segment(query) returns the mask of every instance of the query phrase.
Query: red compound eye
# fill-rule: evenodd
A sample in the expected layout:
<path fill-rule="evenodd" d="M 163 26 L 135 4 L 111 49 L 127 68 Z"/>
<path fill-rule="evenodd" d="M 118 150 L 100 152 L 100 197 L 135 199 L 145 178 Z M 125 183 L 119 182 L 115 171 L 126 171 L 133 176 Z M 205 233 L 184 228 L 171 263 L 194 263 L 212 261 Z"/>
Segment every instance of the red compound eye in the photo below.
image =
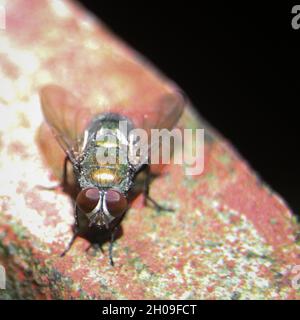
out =
<path fill-rule="evenodd" d="M 80 210 L 84 212 L 84 213 L 88 213 L 92 211 L 97 205 L 100 198 L 100 194 L 98 189 L 96 188 L 90 187 L 92 188 L 88 188 L 81 190 L 77 196 L 76 201 L 77 206 L 81 209 Z"/>
<path fill-rule="evenodd" d="M 123 214 L 127 207 L 127 200 L 123 194 L 115 190 L 111 189 L 107 191 L 105 196 L 106 206 L 109 212 L 112 216 L 117 217 L 121 216 Z"/>

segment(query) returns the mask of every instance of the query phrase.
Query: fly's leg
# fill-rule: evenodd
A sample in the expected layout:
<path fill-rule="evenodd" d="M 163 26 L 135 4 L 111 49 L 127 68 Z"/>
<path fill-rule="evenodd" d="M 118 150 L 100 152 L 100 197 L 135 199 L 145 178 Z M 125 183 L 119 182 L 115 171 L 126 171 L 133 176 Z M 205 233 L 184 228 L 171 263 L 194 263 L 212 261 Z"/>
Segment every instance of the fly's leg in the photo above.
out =
<path fill-rule="evenodd" d="M 166 211 L 173 212 L 174 210 L 173 208 L 169 208 L 161 205 L 154 200 L 154 199 L 150 197 L 149 192 L 149 188 L 151 180 L 151 177 L 150 168 L 148 165 L 145 170 L 146 170 L 146 178 L 145 180 L 143 194 L 144 192 L 144 205 L 147 206 L 150 201 L 153 206 L 154 206 L 155 210 L 159 211 Z"/>
<path fill-rule="evenodd" d="M 64 162 L 63 175 L 61 183 L 59 183 L 58 185 L 51 187 L 39 186 L 37 187 L 43 190 L 54 191 L 61 188 L 64 188 L 67 182 L 67 163 L 69 159 L 69 157 L 65 157 Z M 66 255 L 66 254 L 71 248 L 74 242 L 78 235 L 77 226 L 78 228 L 78 217 L 77 208 L 75 208 L 75 225 L 76 230 L 75 230 L 71 239 L 66 249 L 62 252 L 60 256 L 62 257 Z"/>
<path fill-rule="evenodd" d="M 67 247 L 62 253 L 62 254 L 59 256 L 64 257 L 71 248 L 74 242 L 78 235 L 78 234 L 79 233 L 75 232 L 72 237 L 70 242 L 69 243 Z"/>
<path fill-rule="evenodd" d="M 103 255 L 104 253 L 102 246 L 98 243 L 90 243 L 90 244 L 85 250 L 88 254 L 92 248 L 95 251 L 99 249 Z"/>
<path fill-rule="evenodd" d="M 146 197 L 147 202 L 146 200 L 146 205 L 148 205 L 148 201 L 152 203 L 156 211 L 157 210 L 158 212 L 163 211 L 167 211 L 172 212 L 175 210 L 172 208 L 163 206 L 159 204 L 153 199 L 148 195 Z"/>
<path fill-rule="evenodd" d="M 114 266 L 113 255 L 113 246 L 118 230 L 119 232 L 120 225 L 125 215 L 125 212 L 117 223 L 113 228 L 111 232 L 110 242 L 109 247 L 109 257 L 110 265 L 113 266 Z"/>
<path fill-rule="evenodd" d="M 117 229 L 118 226 L 117 226 L 112 230 L 111 235 L 109 249 L 109 257 L 110 265 L 113 266 L 114 266 L 113 255 L 113 245 L 115 238 L 115 236 Z"/>
<path fill-rule="evenodd" d="M 74 242 L 79 234 L 79 227 L 78 214 L 77 207 L 75 204 L 75 228 L 73 232 L 73 235 L 68 245 L 64 251 L 62 252 L 60 256 L 63 257 L 64 257 L 71 248 Z"/>
<path fill-rule="evenodd" d="M 113 266 L 114 266 L 113 255 L 113 244 L 115 240 L 115 237 L 117 232 L 118 226 L 111 231 L 110 237 L 109 250 L 109 257 L 110 265 Z M 97 243 L 91 243 L 85 250 L 88 254 L 91 249 L 95 250 L 94 251 L 94 252 L 98 249 L 100 249 L 101 253 L 104 254 L 104 252 L 101 244 Z"/>

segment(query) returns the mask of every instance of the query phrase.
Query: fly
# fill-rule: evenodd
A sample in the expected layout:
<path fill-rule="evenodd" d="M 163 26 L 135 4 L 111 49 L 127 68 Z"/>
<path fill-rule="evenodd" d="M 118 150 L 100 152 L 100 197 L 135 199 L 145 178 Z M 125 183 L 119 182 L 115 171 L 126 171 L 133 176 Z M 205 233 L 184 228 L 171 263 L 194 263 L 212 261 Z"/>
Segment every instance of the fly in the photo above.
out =
<path fill-rule="evenodd" d="M 149 196 L 150 166 L 139 158 L 134 161 L 128 157 L 128 149 L 137 142 L 129 134 L 133 128 L 143 128 L 148 134 L 153 129 L 166 129 L 170 130 L 175 126 L 183 111 L 185 101 L 180 93 L 167 93 L 161 97 L 140 117 L 129 115 L 123 110 L 112 111 L 105 113 L 92 112 L 81 106 L 79 101 L 68 91 L 61 87 L 54 85 L 47 85 L 41 89 L 40 96 L 43 113 L 46 121 L 66 155 L 65 160 L 64 181 L 67 175 L 66 164 L 68 160 L 72 165 L 78 191 L 75 200 L 75 225 L 73 237 L 62 256 L 70 249 L 76 237 L 85 235 L 92 243 L 96 237 L 99 243 L 102 235 L 109 234 L 110 241 L 109 256 L 111 265 L 113 265 L 112 246 L 119 226 L 130 204 L 130 195 L 135 183 L 135 179 L 140 172 L 146 172 L 146 177 L 143 189 L 145 204 L 152 203 L 157 210 L 170 210 L 161 206 Z M 116 162 L 106 162 L 109 154 L 115 155 Z M 160 148 L 156 145 L 150 145 L 146 152 L 147 156 L 153 148 Z M 120 129 L 120 122 L 127 127 L 126 134 Z"/>

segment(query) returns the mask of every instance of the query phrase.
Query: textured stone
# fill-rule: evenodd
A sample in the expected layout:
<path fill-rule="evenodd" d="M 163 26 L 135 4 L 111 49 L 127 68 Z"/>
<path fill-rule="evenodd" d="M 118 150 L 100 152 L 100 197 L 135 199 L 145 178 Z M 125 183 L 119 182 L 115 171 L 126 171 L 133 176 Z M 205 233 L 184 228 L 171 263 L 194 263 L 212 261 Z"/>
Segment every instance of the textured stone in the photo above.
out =
<path fill-rule="evenodd" d="M 76 4 L 66 1 L 15 0 L 4 1 L 7 11 L 7 29 L 0 31 L 0 168 L 1 172 L 0 201 L 0 263 L 7 269 L 7 290 L 0 290 L 0 297 L 9 298 L 78 299 L 82 298 L 119 299 L 173 299 L 296 299 L 300 297 L 295 285 L 294 267 L 300 265 L 299 252 L 299 227 L 285 203 L 257 177 L 231 145 L 209 127 L 189 106 L 180 122 L 182 128 L 205 128 L 205 170 L 201 176 L 186 176 L 182 166 L 168 166 L 165 173 L 152 182 L 150 193 L 159 202 L 176 207 L 175 212 L 157 212 L 143 206 L 142 195 L 136 199 L 122 223 L 123 233 L 114 246 L 115 267 L 109 266 L 107 254 L 108 245 L 104 245 L 104 254 L 97 252 L 92 255 L 85 252 L 89 242 L 79 237 L 69 253 L 63 258 L 59 257 L 72 235 L 73 209 L 70 197 L 61 191 L 41 190 L 38 185 L 50 186 L 56 184 L 62 163 L 51 169 L 44 160 L 37 142 L 40 126 L 43 121 L 37 91 L 40 86 L 50 82 L 62 85 L 80 95 L 87 106 L 103 106 L 103 110 L 113 104 L 140 113 L 143 105 L 158 96 L 164 86 L 173 87 L 171 83 L 141 57 L 109 32 L 107 28 Z M 55 141 L 48 140 L 43 147 L 49 154 L 60 152 Z"/>

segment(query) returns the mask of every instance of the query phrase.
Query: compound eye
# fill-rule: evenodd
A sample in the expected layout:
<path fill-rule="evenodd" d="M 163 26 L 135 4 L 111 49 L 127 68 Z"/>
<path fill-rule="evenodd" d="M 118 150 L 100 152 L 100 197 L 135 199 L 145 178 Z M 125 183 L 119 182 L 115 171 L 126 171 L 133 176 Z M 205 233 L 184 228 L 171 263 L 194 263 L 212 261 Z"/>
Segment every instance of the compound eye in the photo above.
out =
<path fill-rule="evenodd" d="M 90 187 L 92 188 L 88 188 L 81 190 L 77 196 L 76 201 L 77 206 L 79 207 L 82 212 L 87 213 L 88 213 L 94 210 L 98 203 L 100 198 L 100 193 L 98 189 L 96 188 Z"/>
<path fill-rule="evenodd" d="M 109 212 L 112 216 L 117 217 L 121 216 L 127 208 L 127 200 L 124 195 L 116 190 L 111 189 L 107 191 L 105 196 L 106 206 Z"/>

